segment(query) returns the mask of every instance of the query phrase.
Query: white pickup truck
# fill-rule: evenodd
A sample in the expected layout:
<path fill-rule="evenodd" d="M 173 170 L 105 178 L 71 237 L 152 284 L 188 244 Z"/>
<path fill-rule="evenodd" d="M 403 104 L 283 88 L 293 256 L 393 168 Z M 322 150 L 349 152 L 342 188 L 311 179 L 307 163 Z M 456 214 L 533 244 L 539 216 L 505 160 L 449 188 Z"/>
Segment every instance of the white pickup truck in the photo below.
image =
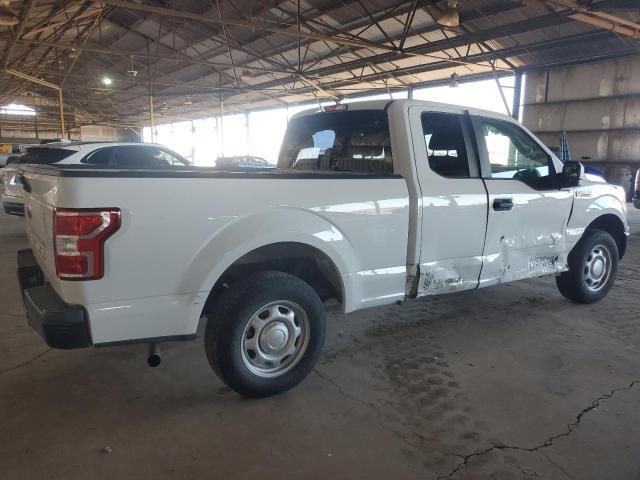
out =
<path fill-rule="evenodd" d="M 186 167 L 140 170 L 103 169 L 90 166 L 22 166 L 18 177 L 25 189 L 27 234 L 32 248 L 18 253 L 18 275 L 28 319 L 51 347 L 70 348 L 194 339 L 201 322 L 206 322 L 204 344 L 211 367 L 234 390 L 248 396 L 265 396 L 284 391 L 299 383 L 313 368 L 325 339 L 324 300 L 336 299 L 345 313 L 423 296 L 458 292 L 534 277 L 555 274 L 560 292 L 571 301 L 587 303 L 602 299 L 612 286 L 628 240 L 624 189 L 587 178 L 578 162 L 561 163 L 543 144 L 513 119 L 490 112 L 419 101 L 363 102 L 297 115 L 290 121 L 282 146 L 277 169 L 236 173 Z"/>

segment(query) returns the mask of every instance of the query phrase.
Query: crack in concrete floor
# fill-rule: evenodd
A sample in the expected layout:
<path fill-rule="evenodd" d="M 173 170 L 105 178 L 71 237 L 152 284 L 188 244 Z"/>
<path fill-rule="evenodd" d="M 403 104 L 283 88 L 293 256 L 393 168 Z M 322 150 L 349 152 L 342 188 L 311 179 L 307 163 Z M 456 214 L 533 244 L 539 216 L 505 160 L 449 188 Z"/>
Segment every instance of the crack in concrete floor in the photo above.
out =
<path fill-rule="evenodd" d="M 0 370 L 0 375 L 6 373 L 10 371 L 13 371 L 21 368 L 27 366 L 36 361 L 51 351 L 50 347 L 49 349 L 45 350 L 46 351 L 41 352 L 30 359 L 17 365 L 8 368 L 3 370 Z"/>
<path fill-rule="evenodd" d="M 549 437 L 543 442 L 532 447 L 527 447 L 507 445 L 495 445 L 479 451 L 463 456 L 461 461 L 446 475 L 437 476 L 435 480 L 441 480 L 453 478 L 460 470 L 468 466 L 469 461 L 475 458 L 481 457 L 493 451 L 500 450 L 512 450 L 528 452 L 537 452 L 541 449 L 549 447 L 560 438 L 570 436 L 579 425 L 584 415 L 596 409 L 602 401 L 610 399 L 618 392 L 631 390 L 636 384 L 640 383 L 640 380 L 635 380 L 625 387 L 618 387 L 599 397 L 588 406 L 581 410 L 576 416 L 576 420 L 568 425 L 566 431 L 560 433 Z M 562 470 L 569 478 L 573 478 L 565 470 L 553 462 L 545 455 L 550 463 Z"/>
<path fill-rule="evenodd" d="M 408 438 L 397 431 L 390 428 L 385 425 L 382 413 L 375 404 L 363 400 L 346 392 L 339 384 L 321 372 L 316 367 L 312 370 L 317 376 L 334 387 L 340 395 L 347 399 L 368 407 L 376 414 L 380 427 L 397 437 L 410 447 L 417 447 Z"/>
<path fill-rule="evenodd" d="M 574 480 L 574 477 L 561 466 L 554 461 L 545 453 L 538 450 L 550 447 L 558 439 L 570 436 L 578 428 L 583 416 L 597 408 L 602 401 L 610 399 L 618 392 L 632 390 L 640 381 L 636 380 L 623 387 L 617 387 L 595 399 L 592 403 L 580 411 L 576 416 L 575 421 L 567 425 L 566 431 L 550 436 L 543 442 L 531 447 L 527 447 L 508 445 L 494 445 L 473 453 L 465 455 L 455 454 L 462 460 L 448 474 L 435 476 L 435 480 L 441 480 L 453 478 L 459 471 L 468 466 L 469 461 L 483 456 L 497 450 L 513 450 L 531 453 L 536 452 L 542 454 L 550 464 L 560 471 L 568 478 Z M 323 380 L 331 385 L 345 398 L 354 401 L 370 408 L 376 415 L 380 426 L 400 439 L 409 446 L 416 447 L 408 438 L 397 431 L 389 428 L 385 425 L 382 413 L 375 404 L 368 402 L 348 393 L 335 381 L 316 368 L 312 371 Z"/>

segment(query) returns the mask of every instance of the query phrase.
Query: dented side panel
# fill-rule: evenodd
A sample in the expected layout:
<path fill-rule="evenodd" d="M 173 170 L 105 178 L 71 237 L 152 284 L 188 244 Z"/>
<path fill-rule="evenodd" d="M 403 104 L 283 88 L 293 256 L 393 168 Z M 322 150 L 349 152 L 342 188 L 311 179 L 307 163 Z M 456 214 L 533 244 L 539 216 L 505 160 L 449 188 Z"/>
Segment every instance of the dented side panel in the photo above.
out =
<path fill-rule="evenodd" d="M 417 105 L 409 108 L 412 144 L 420 190 L 419 204 L 422 221 L 419 238 L 420 256 L 420 274 L 415 287 L 409 290 L 409 294 L 420 296 L 449 293 L 476 288 L 482 265 L 482 254 L 487 221 L 487 193 L 482 179 L 478 175 L 467 178 L 457 178 L 441 176 L 429 167 L 429 161 L 421 119 L 422 115 L 434 112 L 453 114 L 464 120 L 465 110 L 461 108 L 438 108 L 422 105 Z M 475 149 L 471 143 L 471 134 L 465 137 L 467 154 L 470 158 L 472 165 L 476 163 Z"/>
<path fill-rule="evenodd" d="M 449 293 L 476 288 L 478 285 L 478 277 L 482 264 L 482 258 L 479 254 L 478 256 L 444 260 L 421 263 L 421 271 L 419 289 L 419 296 L 436 295 Z"/>
<path fill-rule="evenodd" d="M 558 273 L 567 270 L 567 256 L 569 249 L 566 228 L 572 210 L 573 192 L 569 190 L 535 191 L 519 180 L 486 180 L 489 197 L 489 205 L 493 205 L 495 199 L 509 197 L 513 202 L 513 209 L 506 211 L 489 210 L 488 224 L 480 283 L 481 287 L 522 279 Z"/>

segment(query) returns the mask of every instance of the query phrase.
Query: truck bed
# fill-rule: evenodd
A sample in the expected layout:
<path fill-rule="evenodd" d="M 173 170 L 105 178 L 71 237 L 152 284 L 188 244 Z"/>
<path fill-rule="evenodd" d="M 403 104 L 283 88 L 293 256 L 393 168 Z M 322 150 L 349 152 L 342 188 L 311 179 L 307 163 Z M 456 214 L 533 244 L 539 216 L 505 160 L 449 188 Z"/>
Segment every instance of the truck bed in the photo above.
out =
<path fill-rule="evenodd" d="M 347 300 L 343 306 L 346 311 L 389 303 L 404 297 L 409 219 L 409 197 L 406 182 L 400 176 L 384 176 L 347 172 L 312 172 L 275 170 L 254 172 L 223 172 L 214 169 L 176 168 L 161 170 L 114 170 L 83 166 L 23 166 L 20 171 L 32 192 L 25 192 L 27 229 L 34 254 L 47 280 L 66 303 L 86 306 L 93 342 L 97 344 L 139 338 L 195 334 L 204 303 L 216 280 L 234 261 L 264 246 L 276 244 L 307 245 L 327 255 L 340 273 Z M 120 210 L 121 227 L 104 245 L 104 278 L 90 281 L 68 281 L 56 277 L 52 221 L 54 209 L 95 209 L 115 208 Z"/>

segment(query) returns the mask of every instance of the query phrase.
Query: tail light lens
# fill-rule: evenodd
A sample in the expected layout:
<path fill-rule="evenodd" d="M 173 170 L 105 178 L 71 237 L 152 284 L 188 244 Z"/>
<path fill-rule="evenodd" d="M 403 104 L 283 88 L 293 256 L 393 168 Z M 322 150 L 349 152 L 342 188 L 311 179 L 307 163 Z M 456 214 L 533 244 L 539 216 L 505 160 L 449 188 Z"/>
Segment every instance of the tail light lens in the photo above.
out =
<path fill-rule="evenodd" d="M 120 210 L 115 208 L 107 209 L 54 209 L 54 243 L 56 271 L 58 278 L 66 280 L 93 280 L 102 278 L 104 274 L 104 242 L 120 228 Z"/>
<path fill-rule="evenodd" d="M 638 169 L 635 176 L 635 189 L 636 191 L 640 191 L 640 169 Z"/>

